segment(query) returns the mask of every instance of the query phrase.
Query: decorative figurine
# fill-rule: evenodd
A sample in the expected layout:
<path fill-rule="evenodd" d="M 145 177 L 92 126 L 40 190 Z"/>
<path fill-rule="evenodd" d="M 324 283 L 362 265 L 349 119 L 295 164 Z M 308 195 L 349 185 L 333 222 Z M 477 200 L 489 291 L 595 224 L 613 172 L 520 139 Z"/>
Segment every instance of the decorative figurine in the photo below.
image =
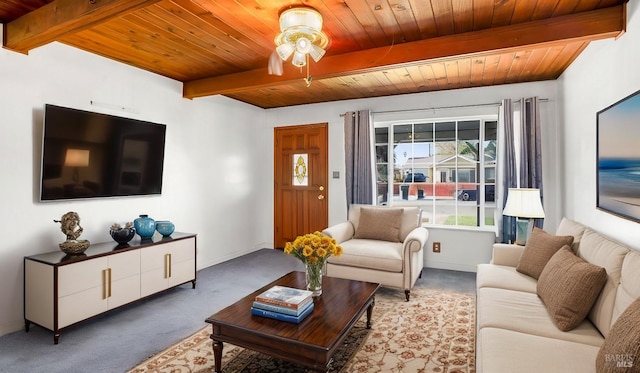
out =
<path fill-rule="evenodd" d="M 90 243 L 88 240 L 78 240 L 78 237 L 83 233 L 83 229 L 80 225 L 80 216 L 75 212 L 70 211 L 62 216 L 60 220 L 54 220 L 54 222 L 61 224 L 61 231 L 66 235 L 67 239 L 65 242 L 59 244 L 60 249 L 65 253 L 72 255 L 77 255 L 81 254 L 89 247 Z"/>

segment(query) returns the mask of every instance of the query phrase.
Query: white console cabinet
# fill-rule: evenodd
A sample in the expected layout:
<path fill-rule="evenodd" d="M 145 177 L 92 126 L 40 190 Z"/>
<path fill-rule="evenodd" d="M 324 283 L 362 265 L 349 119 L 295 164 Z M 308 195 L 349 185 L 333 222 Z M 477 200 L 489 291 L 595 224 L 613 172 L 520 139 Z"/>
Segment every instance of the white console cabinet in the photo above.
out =
<path fill-rule="evenodd" d="M 26 332 L 32 322 L 54 332 L 54 343 L 58 343 L 60 330 L 70 325 L 167 289 L 190 282 L 195 289 L 196 281 L 196 238 L 195 234 L 175 233 L 170 237 L 156 237 L 140 241 L 138 237 L 126 245 L 119 245 L 114 242 L 91 245 L 81 256 L 68 256 L 60 251 L 25 257 L 24 298 L 24 315 Z"/>

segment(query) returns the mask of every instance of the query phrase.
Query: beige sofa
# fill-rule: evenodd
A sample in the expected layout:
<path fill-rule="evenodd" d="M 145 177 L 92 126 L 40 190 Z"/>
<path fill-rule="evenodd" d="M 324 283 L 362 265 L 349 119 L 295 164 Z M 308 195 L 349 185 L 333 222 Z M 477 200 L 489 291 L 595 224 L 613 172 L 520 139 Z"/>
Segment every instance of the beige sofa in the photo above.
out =
<path fill-rule="evenodd" d="M 564 218 L 555 235 L 570 235 L 574 237 L 572 249 L 581 259 L 606 269 L 606 281 L 584 321 L 570 331 L 561 331 L 554 323 L 545 305 L 537 294 L 537 280 L 515 270 L 524 251 L 524 246 L 494 244 L 492 264 L 479 264 L 477 275 L 477 327 L 476 356 L 477 372 L 497 373 L 502 372 L 596 372 L 596 356 L 606 337 L 610 340 L 619 338 L 608 334 L 615 322 L 623 312 L 640 294 L 640 254 L 578 223 Z M 608 359 L 629 359 L 629 357 L 606 354 Z M 621 364 L 633 364 L 633 361 L 622 361 Z M 620 364 L 616 360 L 604 364 Z M 636 370 L 640 361 L 635 361 Z"/>
<path fill-rule="evenodd" d="M 421 226 L 421 209 L 414 207 L 394 208 L 354 204 L 349 208 L 348 221 L 327 228 L 323 232 L 337 240 L 344 250 L 341 256 L 333 256 L 328 259 L 326 266 L 326 275 L 362 281 L 378 282 L 382 285 L 404 289 L 407 302 L 410 296 L 410 290 L 420 276 L 424 263 L 424 247 L 428 238 L 428 231 Z"/>

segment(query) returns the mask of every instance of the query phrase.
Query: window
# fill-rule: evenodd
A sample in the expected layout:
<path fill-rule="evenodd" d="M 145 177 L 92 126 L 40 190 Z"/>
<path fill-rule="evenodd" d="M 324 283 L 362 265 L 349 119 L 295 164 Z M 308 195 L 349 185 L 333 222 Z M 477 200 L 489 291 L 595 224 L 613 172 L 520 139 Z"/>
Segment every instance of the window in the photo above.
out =
<path fill-rule="evenodd" d="M 421 121 L 376 123 L 375 134 L 376 167 L 377 173 L 377 204 L 395 206 L 420 206 L 423 211 L 423 219 L 431 224 L 454 226 L 494 227 L 497 142 L 497 115 Z"/>

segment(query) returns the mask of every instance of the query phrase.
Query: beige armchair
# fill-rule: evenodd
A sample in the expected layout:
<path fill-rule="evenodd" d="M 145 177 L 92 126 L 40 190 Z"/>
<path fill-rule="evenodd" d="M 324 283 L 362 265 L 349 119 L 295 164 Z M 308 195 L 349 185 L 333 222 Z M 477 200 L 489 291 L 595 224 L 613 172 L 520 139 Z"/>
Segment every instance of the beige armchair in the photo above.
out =
<path fill-rule="evenodd" d="M 410 290 L 421 275 L 424 262 L 424 247 L 428 238 L 428 230 L 420 226 L 422 211 L 417 207 L 404 207 L 398 208 L 363 205 L 351 205 L 348 214 L 348 221 L 327 228 L 323 232 L 337 240 L 344 250 L 341 256 L 333 256 L 328 259 L 326 266 L 326 275 L 331 276 L 363 281 L 376 282 L 386 286 L 404 289 L 407 302 L 410 297 Z"/>

